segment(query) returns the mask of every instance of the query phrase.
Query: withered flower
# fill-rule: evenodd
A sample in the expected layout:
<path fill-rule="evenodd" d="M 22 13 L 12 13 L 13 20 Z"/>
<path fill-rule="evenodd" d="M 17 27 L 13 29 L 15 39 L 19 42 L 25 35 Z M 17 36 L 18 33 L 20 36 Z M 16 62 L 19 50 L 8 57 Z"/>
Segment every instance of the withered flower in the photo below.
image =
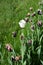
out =
<path fill-rule="evenodd" d="M 28 13 L 27 16 L 30 16 L 30 13 Z"/>
<path fill-rule="evenodd" d="M 30 7 L 30 11 L 34 10 L 33 9 L 33 7 Z"/>
<path fill-rule="evenodd" d="M 15 59 L 15 61 L 17 61 L 21 60 L 21 56 L 16 56 Z"/>
<path fill-rule="evenodd" d="M 32 22 L 32 19 L 29 19 L 29 22 Z"/>
<path fill-rule="evenodd" d="M 17 32 L 12 32 L 12 36 L 15 37 L 17 36 Z"/>
<path fill-rule="evenodd" d="M 42 21 L 38 21 L 37 24 L 40 28 L 42 25 Z"/>
<path fill-rule="evenodd" d="M 24 19 L 27 23 L 29 20 L 29 18 L 27 17 Z"/>
<path fill-rule="evenodd" d="M 43 1 L 38 3 L 39 5 L 43 5 Z"/>
<path fill-rule="evenodd" d="M 13 50 L 10 44 L 6 44 L 6 46 L 5 46 L 7 50 L 11 52 Z"/>
<path fill-rule="evenodd" d="M 24 35 L 25 34 L 21 33 L 20 38 L 22 40 L 24 40 Z"/>
<path fill-rule="evenodd" d="M 40 9 L 38 9 L 37 13 L 40 15 L 42 15 L 42 10 Z"/>
<path fill-rule="evenodd" d="M 27 44 L 30 45 L 32 44 L 32 40 L 31 39 L 27 41 Z"/>
<path fill-rule="evenodd" d="M 13 56 L 11 56 L 11 60 L 14 61 L 15 59 L 15 57 Z"/>
<path fill-rule="evenodd" d="M 31 25 L 31 30 L 34 31 L 35 30 L 35 26 L 33 25 Z"/>
<path fill-rule="evenodd" d="M 36 12 L 33 12 L 32 15 L 32 17 L 36 16 Z"/>

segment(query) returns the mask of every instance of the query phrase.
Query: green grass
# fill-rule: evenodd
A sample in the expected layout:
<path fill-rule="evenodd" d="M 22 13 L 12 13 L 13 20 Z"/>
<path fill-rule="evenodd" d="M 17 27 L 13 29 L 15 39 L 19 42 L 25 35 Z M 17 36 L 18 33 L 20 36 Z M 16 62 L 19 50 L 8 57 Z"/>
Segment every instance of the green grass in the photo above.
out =
<path fill-rule="evenodd" d="M 29 36 L 28 35 L 30 35 L 30 38 L 32 34 L 31 34 L 31 31 L 29 29 L 30 28 L 30 24 L 28 23 L 26 24 L 26 27 L 24 29 L 19 29 L 19 25 L 18 24 L 20 20 L 25 18 L 27 13 L 30 12 L 29 8 L 32 6 L 33 7 L 33 11 L 32 12 L 37 11 L 37 9 L 41 8 L 43 10 L 43 7 L 41 8 L 41 6 L 37 3 L 40 2 L 40 0 L 0 0 L 0 50 L 1 52 L 0 52 L 0 55 L 1 55 L 1 60 L 0 61 L 1 62 L 0 65 L 13 65 L 11 61 L 11 55 L 14 55 L 14 52 L 12 52 L 10 53 L 10 52 L 6 51 L 6 49 L 5 49 L 5 44 L 10 43 L 18 56 L 20 54 L 20 49 L 21 47 L 20 46 L 21 45 L 21 42 L 20 42 L 20 34 L 23 32 L 26 38 L 28 38 Z M 42 20 L 43 21 L 43 16 L 38 16 L 38 15 L 37 16 L 31 19 L 33 20 L 33 22 L 36 25 L 36 22 L 37 20 Z M 16 38 L 12 37 L 12 33 L 13 31 L 18 31 L 17 34 Z M 35 35 L 37 36 L 38 34 L 35 33 L 34 37 L 35 37 Z M 43 28 L 41 28 L 41 32 L 42 32 Z M 17 65 L 17 64 L 14 63 L 14 65 Z M 18 65 L 20 65 L 19 63 Z M 36 27 L 37 30 L 37 27 Z M 35 31 L 36 32 L 36 31 Z M 30 32 L 30 33 L 29 32 Z M 29 33 L 29 34 L 28 34 Z M 43 51 L 43 50 L 42 50 Z"/>

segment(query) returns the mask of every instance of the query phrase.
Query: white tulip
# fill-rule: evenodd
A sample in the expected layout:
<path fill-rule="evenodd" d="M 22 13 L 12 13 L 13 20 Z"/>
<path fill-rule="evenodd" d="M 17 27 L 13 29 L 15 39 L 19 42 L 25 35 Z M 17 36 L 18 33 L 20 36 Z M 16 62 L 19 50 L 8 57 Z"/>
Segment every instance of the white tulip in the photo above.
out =
<path fill-rule="evenodd" d="M 19 25 L 21 28 L 24 28 L 26 24 L 26 21 L 24 20 L 20 20 Z"/>

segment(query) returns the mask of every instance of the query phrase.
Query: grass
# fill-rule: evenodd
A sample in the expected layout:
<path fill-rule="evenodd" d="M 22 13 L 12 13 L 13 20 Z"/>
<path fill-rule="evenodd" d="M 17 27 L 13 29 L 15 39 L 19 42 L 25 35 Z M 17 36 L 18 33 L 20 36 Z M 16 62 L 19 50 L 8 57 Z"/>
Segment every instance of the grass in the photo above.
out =
<path fill-rule="evenodd" d="M 22 45 L 21 46 L 21 42 L 23 44 L 21 40 L 20 42 L 20 34 L 23 33 L 24 33 L 25 37 L 26 38 L 24 42 L 26 43 L 27 40 L 31 38 L 35 43 L 34 39 L 35 40 L 36 38 L 38 44 L 40 42 L 40 38 L 42 40 L 41 43 L 42 51 L 40 52 L 43 52 L 43 43 L 42 45 L 43 41 L 41 38 L 42 34 L 43 36 L 43 25 L 42 28 L 39 29 L 37 25 L 37 20 L 42 20 L 43 23 L 43 15 L 41 16 L 35 15 L 37 16 L 32 18 L 31 16 L 31 18 L 33 22 L 32 24 L 34 24 L 36 28 L 34 32 L 31 32 L 30 27 L 31 24 L 29 22 L 27 23 L 25 28 L 23 29 L 19 29 L 19 25 L 18 24 L 20 20 L 25 18 L 27 13 L 30 12 L 31 13 L 29 9 L 32 5 L 33 9 L 32 13 L 33 12 L 38 10 L 37 9 L 41 8 L 43 12 L 43 5 L 41 6 L 37 3 L 41 1 L 39 0 L 35 1 L 37 0 L 32 1 L 34 0 L 0 0 L 0 59 L 1 57 L 0 61 L 0 65 L 21 65 L 22 62 L 22 65 L 23 65 L 25 65 L 25 63 L 23 64 L 23 58 L 22 57 L 22 61 L 18 62 L 16 62 L 12 63 L 11 58 L 11 57 L 13 54 L 14 56 L 16 51 L 16 55 L 21 55 L 19 54 L 23 55 L 21 54 L 24 53 L 23 57 L 25 55 L 25 53 L 26 52 L 22 52 L 27 50 L 22 50 L 24 49 Z M 13 52 L 8 52 L 5 48 L 5 44 L 8 44 L 6 43 L 10 43 L 12 46 L 14 50 Z M 12 33 L 13 31 L 17 31 L 17 35 L 16 38 L 12 37 Z M 43 60 L 43 53 L 42 55 L 41 53 L 42 56 L 39 57 Z M 20 47 L 22 49 L 21 52 L 20 51 Z M 36 47 L 36 45 L 33 46 Z M 34 62 L 33 65 L 35 65 Z M 36 55 L 35 57 L 37 57 Z M 41 36 L 40 35 L 41 33 Z M 39 47 L 40 49 L 40 46 Z"/>

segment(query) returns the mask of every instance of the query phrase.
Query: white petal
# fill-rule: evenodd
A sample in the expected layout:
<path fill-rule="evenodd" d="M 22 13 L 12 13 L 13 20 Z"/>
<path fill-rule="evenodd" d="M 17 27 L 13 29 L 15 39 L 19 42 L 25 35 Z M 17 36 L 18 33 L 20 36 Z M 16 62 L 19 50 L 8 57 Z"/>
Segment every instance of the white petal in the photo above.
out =
<path fill-rule="evenodd" d="M 24 28 L 26 24 L 26 21 L 24 20 L 20 20 L 19 25 L 21 28 Z"/>

